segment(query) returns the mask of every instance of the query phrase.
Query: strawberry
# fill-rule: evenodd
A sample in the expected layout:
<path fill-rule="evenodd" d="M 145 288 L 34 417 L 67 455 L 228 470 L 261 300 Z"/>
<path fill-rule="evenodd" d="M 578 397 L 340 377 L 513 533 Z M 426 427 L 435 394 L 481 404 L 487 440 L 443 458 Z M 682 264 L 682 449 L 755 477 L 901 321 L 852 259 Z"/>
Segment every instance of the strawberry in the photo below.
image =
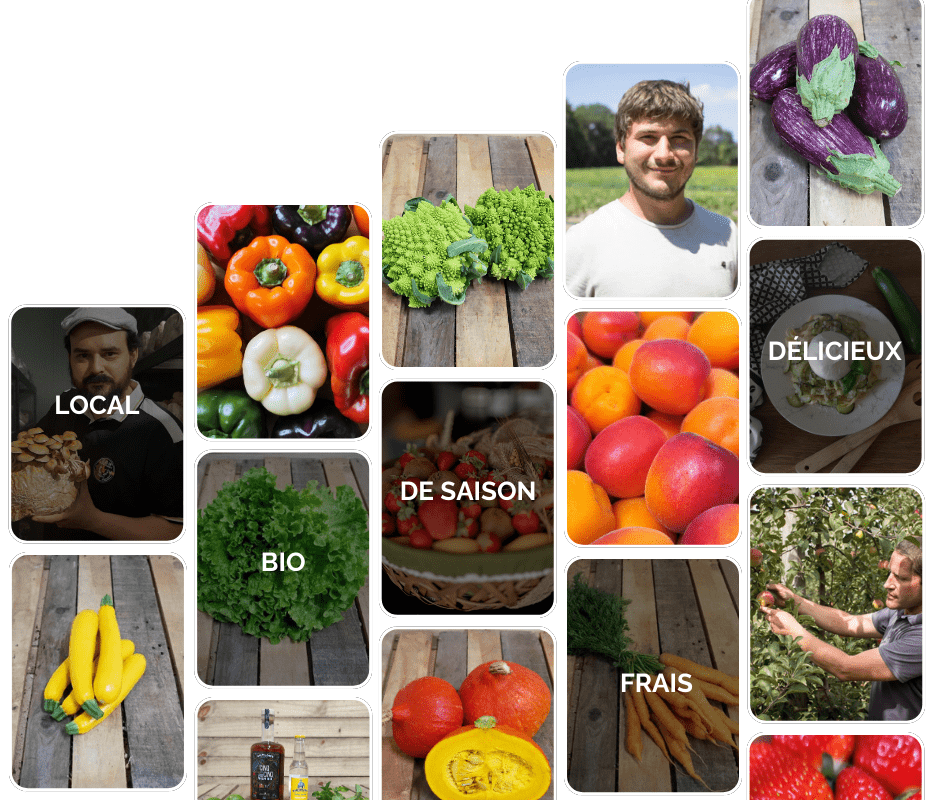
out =
<path fill-rule="evenodd" d="M 830 787 L 822 774 L 805 763 L 804 759 L 780 746 L 762 741 L 756 741 L 750 746 L 749 759 L 750 791 L 749 800 L 801 800 L 806 797 L 810 800 L 834 800 Z"/>
<path fill-rule="evenodd" d="M 479 527 L 478 520 L 464 515 L 463 512 L 459 512 L 456 536 L 464 538 L 474 538 L 478 535 Z"/>
<path fill-rule="evenodd" d="M 409 543 L 411 547 L 418 549 L 431 549 L 433 541 L 434 541 L 431 536 L 425 529 L 420 526 L 412 531 L 409 536 Z"/>
<path fill-rule="evenodd" d="M 498 502 L 500 507 L 501 508 L 509 513 L 513 513 L 513 508 L 516 501 L 515 499 L 508 499 L 501 497 Z"/>
<path fill-rule="evenodd" d="M 896 796 L 911 788 L 922 788 L 922 754 L 920 742 L 913 735 L 864 735 L 859 737 L 854 754 L 853 764 L 877 779 L 889 792 Z"/>
<path fill-rule="evenodd" d="M 441 451 L 436 459 L 436 464 L 439 471 L 446 471 L 450 470 L 457 460 L 456 456 L 451 451 Z"/>
<path fill-rule="evenodd" d="M 462 456 L 460 461 L 453 471 L 463 480 L 476 475 L 486 466 L 487 462 L 486 457 L 478 451 L 474 450 L 469 450 Z"/>
<path fill-rule="evenodd" d="M 461 506 L 461 511 L 465 516 L 476 520 L 482 513 L 483 509 L 479 502 L 473 501 L 475 502 L 469 502 Z"/>
<path fill-rule="evenodd" d="M 528 510 L 520 510 L 515 512 L 512 518 L 512 524 L 514 529 L 521 535 L 535 533 L 541 529 L 541 525 L 539 517 L 532 509 Z"/>
<path fill-rule="evenodd" d="M 416 456 L 411 452 L 405 452 L 399 457 L 398 461 L 399 467 L 403 468 Z"/>
<path fill-rule="evenodd" d="M 394 517 L 386 512 L 382 512 L 382 536 L 392 536 L 396 531 L 396 526 Z"/>
<path fill-rule="evenodd" d="M 396 520 L 396 525 L 397 529 L 401 535 L 410 535 L 412 531 L 417 527 L 422 527 L 421 523 L 414 508 L 408 505 L 404 505 L 397 513 Z"/>
<path fill-rule="evenodd" d="M 836 779 L 835 788 L 835 800 L 893 800 L 893 796 L 877 781 L 858 767 L 851 766 L 844 769 Z"/>
<path fill-rule="evenodd" d="M 502 546 L 500 537 L 493 533 L 487 531 L 483 531 L 477 537 L 477 541 L 480 546 L 481 552 L 492 553 L 498 552 Z"/>
<path fill-rule="evenodd" d="M 434 498 L 421 502 L 418 509 L 418 516 L 423 525 L 434 540 L 442 540 L 454 536 L 457 530 L 458 514 L 458 508 L 455 501 L 438 498 Z"/>
<path fill-rule="evenodd" d="M 399 485 L 394 485 L 386 494 L 384 498 L 384 505 L 390 513 L 395 514 L 407 503 L 401 499 L 401 498 Z"/>
<path fill-rule="evenodd" d="M 856 743 L 856 737 L 852 735 L 773 735 L 772 742 L 802 756 L 809 765 L 821 772 L 823 765 L 823 754 L 827 753 L 835 761 L 837 766 L 849 761 Z"/>

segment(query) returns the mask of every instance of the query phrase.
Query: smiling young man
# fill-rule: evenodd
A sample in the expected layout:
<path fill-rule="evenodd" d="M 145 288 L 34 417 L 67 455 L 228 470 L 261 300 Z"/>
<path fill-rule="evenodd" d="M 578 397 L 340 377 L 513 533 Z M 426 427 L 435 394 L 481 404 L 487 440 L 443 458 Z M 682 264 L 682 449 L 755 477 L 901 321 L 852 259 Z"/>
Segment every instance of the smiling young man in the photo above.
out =
<path fill-rule="evenodd" d="M 847 637 L 880 639 L 880 645 L 851 656 L 810 633 L 789 613 L 778 608 L 761 607 L 775 635 L 801 637 L 799 644 L 817 665 L 842 681 L 872 681 L 867 720 L 912 720 L 922 712 L 922 548 L 904 539 L 896 547 L 889 563 L 890 573 L 884 584 L 886 594 L 885 607 L 879 611 L 855 616 L 838 609 L 819 605 L 798 595 L 783 585 L 771 584 L 766 587 L 779 597 L 782 604 L 791 602 L 799 613 L 812 617 L 820 628 L 830 633 Z"/>
<path fill-rule="evenodd" d="M 622 164 L 630 181 L 626 193 L 570 228 L 566 234 L 566 282 L 569 292 L 578 297 L 726 297 L 735 290 L 737 277 L 737 228 L 730 219 L 706 210 L 685 197 L 685 187 L 694 170 L 703 130 L 703 106 L 685 86 L 664 79 L 639 82 L 625 93 L 619 104 L 615 122 L 617 161 Z"/>

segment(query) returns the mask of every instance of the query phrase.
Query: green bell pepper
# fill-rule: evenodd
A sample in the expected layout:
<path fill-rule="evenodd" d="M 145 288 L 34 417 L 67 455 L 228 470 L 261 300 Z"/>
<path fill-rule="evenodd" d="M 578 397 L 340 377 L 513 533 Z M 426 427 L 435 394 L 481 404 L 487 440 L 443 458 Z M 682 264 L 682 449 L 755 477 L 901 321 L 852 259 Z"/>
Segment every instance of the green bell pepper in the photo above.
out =
<path fill-rule="evenodd" d="M 262 406 L 240 390 L 217 390 L 209 389 L 198 394 L 196 415 L 199 431 L 208 438 L 258 438 L 263 436 L 264 423 Z"/>

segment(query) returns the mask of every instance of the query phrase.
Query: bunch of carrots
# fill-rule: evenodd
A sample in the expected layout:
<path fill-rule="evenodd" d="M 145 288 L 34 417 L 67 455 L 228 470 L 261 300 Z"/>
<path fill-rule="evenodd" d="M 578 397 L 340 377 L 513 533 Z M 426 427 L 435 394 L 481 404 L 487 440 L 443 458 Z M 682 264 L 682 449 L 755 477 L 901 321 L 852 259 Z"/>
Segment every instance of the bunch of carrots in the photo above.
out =
<path fill-rule="evenodd" d="M 679 676 L 684 673 L 689 676 L 692 688 L 689 692 L 660 690 L 652 691 L 638 691 L 633 687 L 624 692 L 626 715 L 626 749 L 637 761 L 642 762 L 643 743 L 640 731 L 644 729 L 670 762 L 677 761 L 692 778 L 706 785 L 694 770 L 688 736 L 737 748 L 732 735 L 740 734 L 738 724 L 711 702 L 739 706 L 739 683 L 738 678 L 674 655 L 663 653 L 658 659 L 665 665 L 663 671 L 669 685 L 678 686 Z"/>

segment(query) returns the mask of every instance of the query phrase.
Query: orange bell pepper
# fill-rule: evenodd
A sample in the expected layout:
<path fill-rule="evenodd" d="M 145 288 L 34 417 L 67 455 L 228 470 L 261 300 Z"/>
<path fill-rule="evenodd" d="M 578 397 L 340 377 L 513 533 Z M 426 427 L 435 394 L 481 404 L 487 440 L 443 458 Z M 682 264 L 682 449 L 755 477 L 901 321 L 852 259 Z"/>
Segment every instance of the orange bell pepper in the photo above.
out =
<path fill-rule="evenodd" d="M 242 341 L 236 330 L 240 327 L 240 319 L 236 310 L 228 306 L 202 306 L 198 308 L 197 323 L 197 389 L 202 390 L 215 386 L 242 373 Z"/>
<path fill-rule="evenodd" d="M 281 236 L 256 237 L 248 246 L 236 252 L 229 260 L 225 276 L 225 286 L 237 309 L 264 328 L 278 328 L 294 320 L 304 311 L 314 293 L 317 270 L 315 261 L 305 248 L 297 244 L 291 244 Z"/>
<path fill-rule="evenodd" d="M 341 243 L 334 243 L 324 248 L 318 258 L 318 276 L 316 282 L 316 289 L 319 296 L 329 304 L 339 307 L 352 307 L 369 302 L 369 240 L 363 236 L 352 236 Z"/>

